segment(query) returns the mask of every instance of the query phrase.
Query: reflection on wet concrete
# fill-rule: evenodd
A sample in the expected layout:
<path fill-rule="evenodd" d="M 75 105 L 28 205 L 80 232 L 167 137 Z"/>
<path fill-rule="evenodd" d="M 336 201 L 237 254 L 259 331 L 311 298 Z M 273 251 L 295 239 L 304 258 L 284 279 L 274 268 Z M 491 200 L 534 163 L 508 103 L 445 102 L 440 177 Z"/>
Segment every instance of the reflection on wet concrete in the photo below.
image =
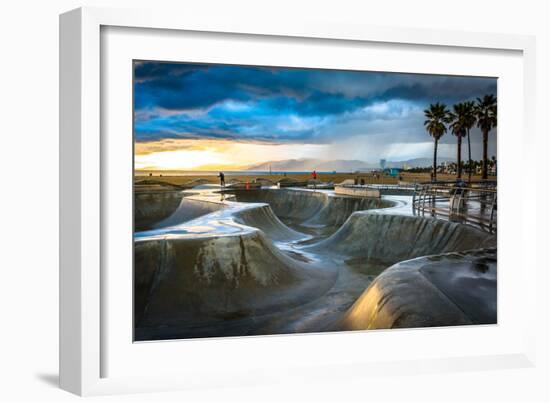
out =
<path fill-rule="evenodd" d="M 496 253 L 488 253 L 481 256 L 474 255 L 463 257 L 459 255 L 450 255 L 443 265 L 441 259 L 425 264 L 420 268 L 420 272 L 463 311 L 474 323 L 487 324 L 496 323 L 497 302 L 497 282 Z M 452 258 L 461 257 L 457 262 Z"/>
<path fill-rule="evenodd" d="M 336 327 L 342 330 L 359 330 L 385 328 L 401 328 L 485 324 L 497 324 L 497 303 L 496 249 L 478 250 L 424 257 L 401 262 L 390 267 L 377 277 L 346 313 Z"/>

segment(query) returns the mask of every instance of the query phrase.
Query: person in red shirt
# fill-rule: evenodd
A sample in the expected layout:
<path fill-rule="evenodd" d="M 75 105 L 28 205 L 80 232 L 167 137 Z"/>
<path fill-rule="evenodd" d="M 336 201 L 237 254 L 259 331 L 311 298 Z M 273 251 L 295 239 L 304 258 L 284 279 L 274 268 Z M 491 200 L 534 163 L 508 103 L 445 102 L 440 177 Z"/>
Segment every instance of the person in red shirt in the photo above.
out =
<path fill-rule="evenodd" d="M 312 176 L 313 180 L 316 180 L 317 178 L 317 174 L 315 170 L 312 172 Z"/>

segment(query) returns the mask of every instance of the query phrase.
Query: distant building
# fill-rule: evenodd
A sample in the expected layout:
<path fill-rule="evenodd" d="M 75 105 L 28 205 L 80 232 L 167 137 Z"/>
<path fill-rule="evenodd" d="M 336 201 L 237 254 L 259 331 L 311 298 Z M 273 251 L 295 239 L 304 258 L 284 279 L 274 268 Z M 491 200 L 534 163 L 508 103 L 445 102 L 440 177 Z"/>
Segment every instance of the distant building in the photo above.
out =
<path fill-rule="evenodd" d="M 385 169 L 386 161 L 385 159 L 380 159 L 380 167 L 383 171 Z"/>
<path fill-rule="evenodd" d="M 389 176 L 394 177 L 398 176 L 401 171 L 401 169 L 397 168 L 386 168 L 385 170 L 384 168 L 384 173 Z"/>

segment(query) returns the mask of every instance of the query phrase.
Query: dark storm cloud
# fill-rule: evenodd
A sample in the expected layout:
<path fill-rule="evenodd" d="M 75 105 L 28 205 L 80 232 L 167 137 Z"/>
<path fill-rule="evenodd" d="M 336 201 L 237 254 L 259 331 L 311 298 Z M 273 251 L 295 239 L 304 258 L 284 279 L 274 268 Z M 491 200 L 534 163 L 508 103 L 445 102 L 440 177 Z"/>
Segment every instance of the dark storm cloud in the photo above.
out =
<path fill-rule="evenodd" d="M 208 65 L 194 65 L 182 64 L 160 63 L 141 62 L 137 61 L 134 66 L 134 77 L 136 81 L 141 82 L 149 80 L 161 79 L 167 77 L 167 76 L 178 77 L 191 73 L 195 71 L 207 69 Z"/>
<path fill-rule="evenodd" d="M 140 62 L 135 68 L 135 79 L 136 108 L 155 107 L 176 110 L 206 108 L 228 99 L 243 101 L 273 97 L 273 107 L 293 107 L 306 114 L 325 113 L 341 113 L 373 102 L 393 99 L 426 100 L 438 99 L 452 102 L 458 99 L 469 99 L 485 93 L 496 93 L 496 80 L 480 78 L 420 75 L 416 74 L 366 72 L 227 66 L 216 66 L 189 64 L 155 63 Z"/>
<path fill-rule="evenodd" d="M 388 100 L 397 98 L 417 101 L 434 102 L 434 98 L 441 102 L 446 102 L 450 104 L 460 101 L 467 100 L 471 100 L 486 94 L 496 94 L 496 80 L 489 80 L 485 78 L 452 77 L 446 78 L 442 77 L 432 78 L 428 76 L 422 76 L 406 75 L 402 83 L 389 88 L 385 91 L 377 98 L 381 100 Z"/>
<path fill-rule="evenodd" d="M 443 102 L 450 106 L 454 103 L 496 93 L 497 79 L 487 78 L 390 73 L 280 68 L 172 63 L 136 62 L 134 68 L 135 135 L 137 142 L 168 138 L 223 138 L 254 141 L 330 143 L 337 137 L 388 133 L 385 140 L 390 144 L 395 136 L 407 137 L 412 142 L 430 141 L 423 127 L 423 111 L 430 103 Z M 453 142 L 450 134 L 443 142 Z"/>

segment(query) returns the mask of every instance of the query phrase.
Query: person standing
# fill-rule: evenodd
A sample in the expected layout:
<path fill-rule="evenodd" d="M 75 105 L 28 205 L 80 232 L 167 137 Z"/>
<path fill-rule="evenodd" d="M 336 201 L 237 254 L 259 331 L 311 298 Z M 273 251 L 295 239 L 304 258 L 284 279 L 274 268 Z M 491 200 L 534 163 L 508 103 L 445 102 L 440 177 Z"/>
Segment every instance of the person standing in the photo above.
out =
<path fill-rule="evenodd" d="M 223 172 L 219 172 L 220 184 L 221 187 L 225 187 L 225 176 Z"/>
<path fill-rule="evenodd" d="M 313 187 L 316 191 L 317 178 L 317 174 L 315 169 L 311 174 L 313 181 Z"/>

